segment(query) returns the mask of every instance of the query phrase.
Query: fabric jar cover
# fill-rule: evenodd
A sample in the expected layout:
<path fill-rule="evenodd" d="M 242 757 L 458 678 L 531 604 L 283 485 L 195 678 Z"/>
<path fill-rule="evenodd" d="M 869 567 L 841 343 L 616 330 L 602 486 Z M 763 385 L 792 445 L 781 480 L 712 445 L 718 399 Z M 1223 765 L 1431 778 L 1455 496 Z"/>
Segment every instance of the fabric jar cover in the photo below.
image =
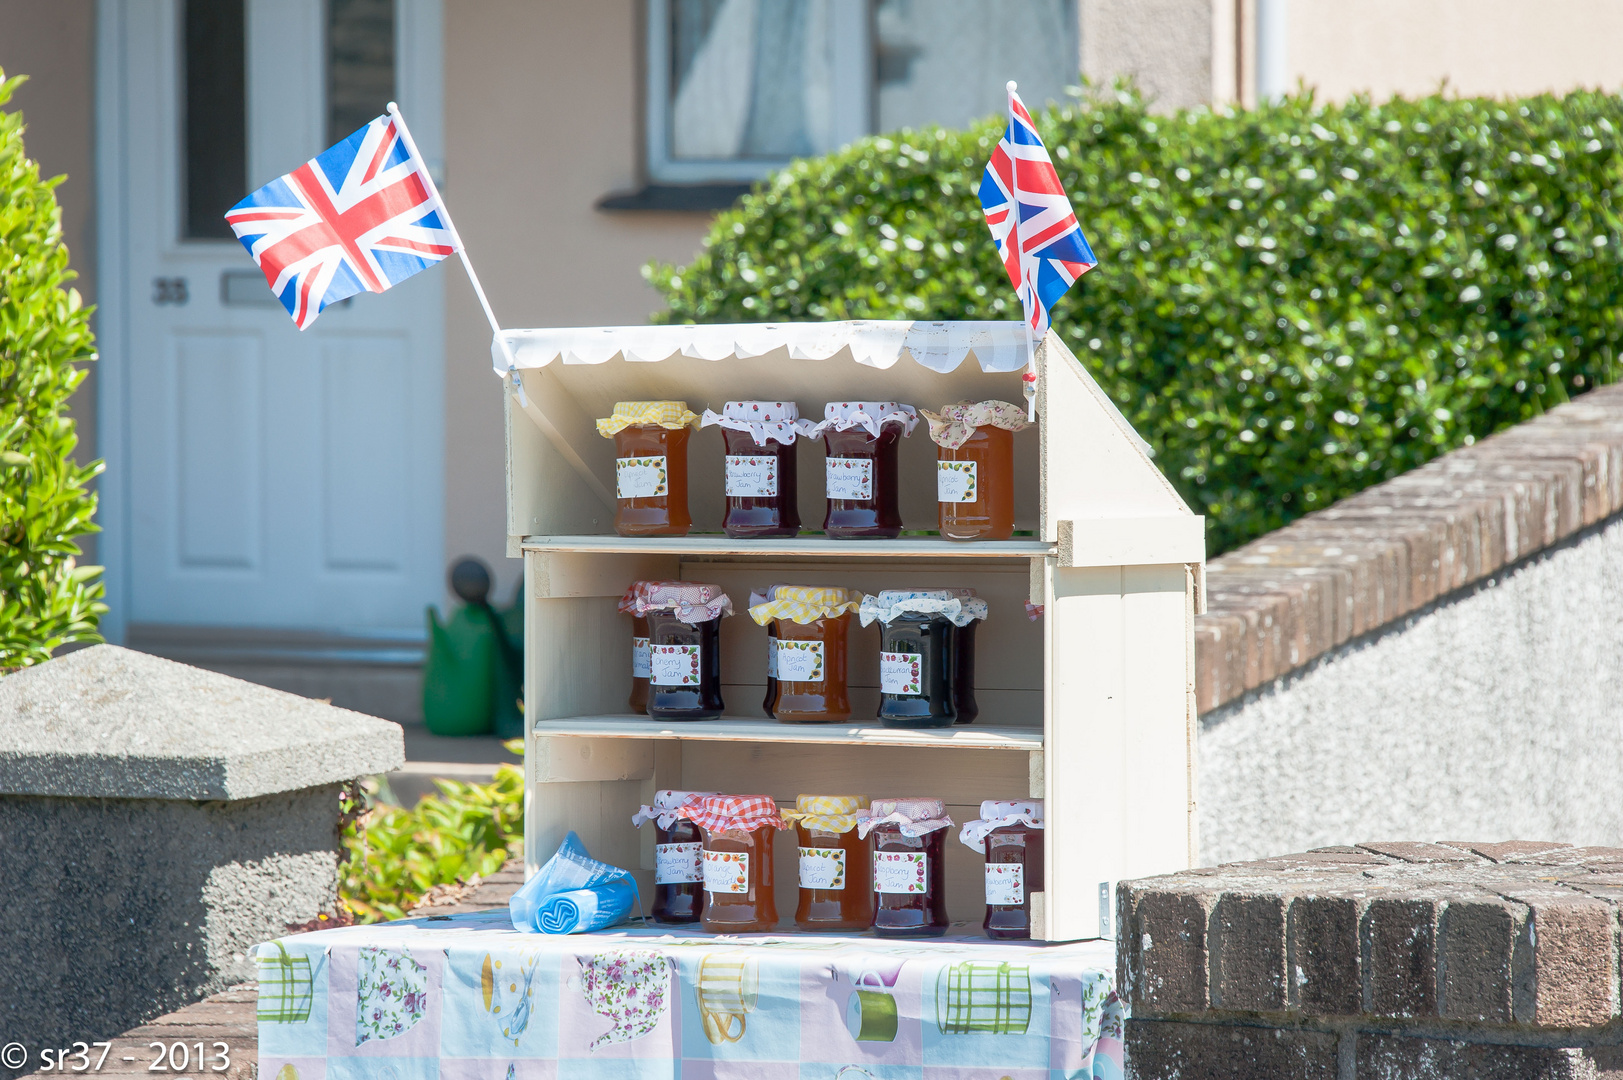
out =
<path fill-rule="evenodd" d="M 809 438 L 820 437 L 825 430 L 845 431 L 860 426 L 874 438 L 878 438 L 885 423 L 898 423 L 904 426 L 903 436 L 910 435 L 918 423 L 918 415 L 913 406 L 896 402 L 849 401 L 826 403 L 824 421 L 801 420 L 798 425 L 801 434 Z"/>
<path fill-rule="evenodd" d="M 984 620 L 989 612 L 986 601 L 974 596 L 971 589 L 936 589 L 932 590 L 884 590 L 876 596 L 870 594 L 863 597 L 858 610 L 861 623 L 865 628 L 876 619 L 887 625 L 902 614 L 943 615 L 960 628 L 977 619 Z"/>
<path fill-rule="evenodd" d="M 689 410 L 685 401 L 661 400 L 654 401 L 616 402 L 610 417 L 596 420 L 597 430 L 601 436 L 610 437 L 628 426 L 658 426 L 668 429 L 678 429 L 692 426 L 700 417 Z"/>
<path fill-rule="evenodd" d="M 640 617 L 654 611 L 673 611 L 680 621 L 694 625 L 734 614 L 730 597 L 717 585 L 683 581 L 635 581 L 618 603 L 618 611 Z"/>
<path fill-rule="evenodd" d="M 933 442 L 948 449 L 957 449 L 967 442 L 977 427 L 990 426 L 1013 432 L 1022 430 L 1029 426 L 1024 408 L 998 400 L 988 400 L 979 402 L 964 401 L 944 406 L 937 412 L 919 410 L 928 423 L 930 437 Z"/>
<path fill-rule="evenodd" d="M 859 610 L 861 595 L 859 591 L 833 587 L 799 586 L 780 586 L 772 586 L 768 598 L 757 599 L 760 594 L 752 593 L 748 613 L 754 621 L 763 626 L 775 619 L 789 619 L 803 626 L 821 618 L 836 617 Z"/>
<path fill-rule="evenodd" d="M 982 851 L 985 839 L 993 829 L 1019 824 L 1036 829 L 1045 829 L 1044 804 L 1042 799 L 1027 799 L 1023 800 L 984 800 L 980 808 L 980 818 L 963 824 L 959 837 L 962 843 L 978 852 Z"/>
<path fill-rule="evenodd" d="M 795 809 L 781 812 L 787 824 L 801 824 L 810 829 L 839 834 L 845 833 L 856 827 L 860 820 L 868 816 L 869 799 L 864 796 L 838 795 L 797 795 Z"/>
<path fill-rule="evenodd" d="M 749 432 L 756 443 L 765 446 L 769 440 L 791 446 L 797 439 L 799 415 L 796 402 L 744 401 L 730 401 L 725 403 L 721 415 L 707 408 L 701 419 L 701 427 L 718 425 L 726 429 Z"/>
<path fill-rule="evenodd" d="M 700 798 L 686 808 L 688 819 L 709 831 L 732 830 L 753 831 L 768 826 L 781 830 L 787 827 L 773 799 L 764 795 L 709 795 Z"/>
<path fill-rule="evenodd" d="M 946 814 L 944 801 L 936 798 L 907 798 L 903 799 L 873 799 L 868 816 L 859 818 L 857 825 L 859 838 L 866 838 L 875 826 L 894 823 L 905 836 L 916 837 L 953 825 L 952 819 Z"/>
<path fill-rule="evenodd" d="M 669 830 L 677 821 L 688 817 L 686 810 L 689 803 L 703 797 L 716 794 L 712 792 L 695 792 L 671 790 L 659 790 L 655 795 L 652 806 L 644 805 L 631 816 L 633 825 L 639 828 L 650 820 L 655 820 L 659 828 Z"/>

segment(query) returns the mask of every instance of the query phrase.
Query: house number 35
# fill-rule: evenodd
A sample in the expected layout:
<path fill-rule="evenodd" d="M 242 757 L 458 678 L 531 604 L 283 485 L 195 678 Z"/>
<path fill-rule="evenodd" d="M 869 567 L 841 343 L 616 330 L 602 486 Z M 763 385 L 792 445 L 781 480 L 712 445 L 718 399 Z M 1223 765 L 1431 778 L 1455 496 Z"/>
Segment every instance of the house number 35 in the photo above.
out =
<path fill-rule="evenodd" d="M 186 277 L 155 277 L 153 281 L 153 303 L 157 305 L 169 305 L 181 306 L 188 302 L 188 286 Z"/>

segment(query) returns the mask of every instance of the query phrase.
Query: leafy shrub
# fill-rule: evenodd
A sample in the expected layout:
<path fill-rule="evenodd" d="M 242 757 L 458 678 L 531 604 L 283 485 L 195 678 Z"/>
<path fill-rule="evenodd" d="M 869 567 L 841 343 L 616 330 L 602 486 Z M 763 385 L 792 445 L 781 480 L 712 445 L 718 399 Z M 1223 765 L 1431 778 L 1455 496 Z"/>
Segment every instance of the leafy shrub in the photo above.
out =
<path fill-rule="evenodd" d="M 1307 93 L 1255 111 L 1192 110 L 1153 116 L 1133 93 L 1124 92 L 1044 114 L 1038 124 L 1101 263 L 1057 305 L 1054 325 L 1149 442 L 1168 476 L 1207 522 L 1213 555 L 1437 455 L 1539 413 L 1574 392 L 1617 377 L 1623 309 L 1623 170 L 1623 109 L 1617 96 L 1586 92 L 1513 101 L 1434 98 L 1322 105 Z M 879 318 L 1018 319 L 1018 303 L 996 258 L 975 193 L 1002 121 L 962 131 L 911 131 L 863 140 L 841 152 L 789 165 L 720 217 L 689 267 L 649 266 L 645 272 L 669 303 L 656 321 L 693 322 Z"/>
<path fill-rule="evenodd" d="M 357 921 L 371 922 L 402 917 L 435 885 L 459 883 L 497 871 L 508 859 L 522 854 L 524 773 L 519 765 L 502 764 L 490 784 L 471 784 L 436 779 L 440 794 L 423 797 L 412 810 L 380 803 L 353 820 L 344 830 L 342 840 L 349 859 L 340 869 L 339 899 Z M 522 753 L 522 739 L 505 744 L 511 753 Z"/>
<path fill-rule="evenodd" d="M 97 618 L 105 609 L 99 566 L 78 566 L 75 538 L 95 531 L 96 495 L 86 486 L 102 469 L 100 461 L 78 466 L 70 457 L 77 443 L 73 422 L 63 414 L 69 398 L 86 374 L 78 363 L 96 358 L 88 315 L 76 289 L 62 287 L 74 278 L 61 235 L 60 211 L 52 191 L 62 178 L 41 180 L 37 163 L 24 156 L 22 114 L 4 110 L 21 78 L 6 79 L 0 70 L 0 671 L 41 662 L 57 647 L 70 642 L 97 641 Z"/>

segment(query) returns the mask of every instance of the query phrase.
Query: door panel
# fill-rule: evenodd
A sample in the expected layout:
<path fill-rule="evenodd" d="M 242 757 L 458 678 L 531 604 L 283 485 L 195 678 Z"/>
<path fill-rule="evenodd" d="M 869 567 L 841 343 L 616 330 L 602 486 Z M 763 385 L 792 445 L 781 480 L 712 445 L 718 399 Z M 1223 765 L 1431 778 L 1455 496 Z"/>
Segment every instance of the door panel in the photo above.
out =
<path fill-rule="evenodd" d="M 443 562 L 442 481 L 443 269 L 432 268 L 382 295 L 363 294 L 326 310 L 311 328 L 300 333 L 264 285 L 226 277 L 257 271 L 236 240 L 182 240 L 185 197 L 185 0 L 104 0 L 103 77 L 117 80 L 120 98 L 105 118 L 122 129 L 101 144 L 117 154 L 117 184 L 101 202 L 108 220 L 102 260 L 118 261 L 104 279 L 120 283 L 101 313 L 108 427 L 109 484 L 121 486 L 105 504 L 113 630 L 125 622 L 420 633 L 423 606 L 440 597 Z M 326 145 L 324 0 L 245 0 L 246 187 L 256 188 L 319 153 Z M 396 96 L 427 159 L 440 158 L 439 0 L 395 0 Z"/>

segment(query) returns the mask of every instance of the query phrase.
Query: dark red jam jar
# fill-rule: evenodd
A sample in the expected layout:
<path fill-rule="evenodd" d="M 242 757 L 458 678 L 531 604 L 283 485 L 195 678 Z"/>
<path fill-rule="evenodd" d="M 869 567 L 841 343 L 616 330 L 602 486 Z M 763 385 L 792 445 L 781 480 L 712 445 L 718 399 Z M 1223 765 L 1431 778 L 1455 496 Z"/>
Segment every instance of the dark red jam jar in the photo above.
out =
<path fill-rule="evenodd" d="M 918 420 L 914 407 L 896 402 L 829 402 L 825 408 L 825 420 L 813 425 L 801 424 L 802 432 L 822 437 L 825 447 L 825 489 L 827 506 L 824 523 L 825 534 L 832 539 L 896 538 L 901 532 L 898 449 L 901 438 L 910 435 Z"/>
<path fill-rule="evenodd" d="M 1032 894 L 1044 892 L 1044 816 L 1042 799 L 982 801 L 979 819 L 966 823 L 959 837 L 963 843 L 984 856 L 986 912 L 982 929 L 993 939 L 1028 939 L 1032 932 Z"/>
<path fill-rule="evenodd" d="M 858 823 L 859 835 L 870 839 L 875 897 L 873 931 L 881 937 L 941 936 L 948 926 L 945 891 L 944 840 L 951 821 L 940 798 L 873 799 L 869 817 Z"/>
<path fill-rule="evenodd" d="M 708 410 L 703 415 L 702 426 L 721 425 L 725 447 L 724 492 L 726 505 L 722 525 L 727 536 L 735 538 L 793 538 L 800 529 L 795 441 L 798 434 L 798 408 L 794 402 L 729 401 L 720 415 Z"/>
<path fill-rule="evenodd" d="M 647 619 L 649 646 L 649 683 L 646 713 L 652 718 L 670 720 L 708 720 L 720 718 L 724 707 L 721 693 L 719 629 L 722 618 L 733 613 L 730 599 L 718 586 L 684 581 L 635 581 L 620 602 L 620 610 Z"/>
<path fill-rule="evenodd" d="M 702 884 L 702 833 L 699 827 L 687 818 L 685 808 L 689 802 L 713 793 L 661 790 L 656 793 L 652 806 L 643 806 L 632 818 L 633 824 L 639 828 L 652 819 L 656 827 L 653 905 L 649 913 L 654 922 L 664 925 L 684 925 L 699 922 L 703 914 L 704 896 Z"/>

